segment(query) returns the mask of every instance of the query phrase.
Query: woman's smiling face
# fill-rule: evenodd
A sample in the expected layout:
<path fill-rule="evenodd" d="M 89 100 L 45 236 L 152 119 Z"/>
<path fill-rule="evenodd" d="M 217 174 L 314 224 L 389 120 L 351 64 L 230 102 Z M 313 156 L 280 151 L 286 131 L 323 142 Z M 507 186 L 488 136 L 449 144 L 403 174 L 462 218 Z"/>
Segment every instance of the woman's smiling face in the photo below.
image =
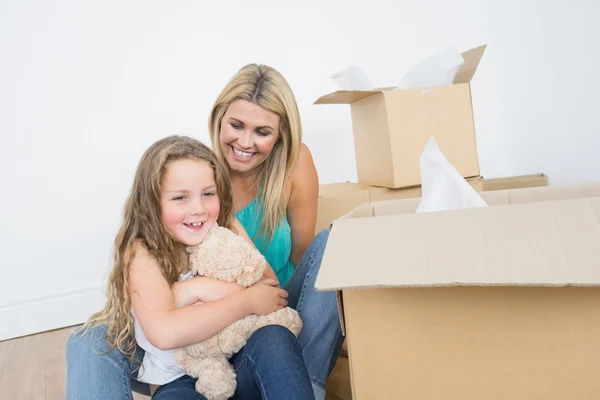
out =
<path fill-rule="evenodd" d="M 271 153 L 279 137 L 279 125 L 280 119 L 278 115 L 261 107 L 254 103 L 243 100 L 236 100 L 230 104 L 222 119 L 219 136 L 221 149 L 223 153 L 231 171 L 240 174 L 252 173 L 260 164 L 266 160 Z"/>

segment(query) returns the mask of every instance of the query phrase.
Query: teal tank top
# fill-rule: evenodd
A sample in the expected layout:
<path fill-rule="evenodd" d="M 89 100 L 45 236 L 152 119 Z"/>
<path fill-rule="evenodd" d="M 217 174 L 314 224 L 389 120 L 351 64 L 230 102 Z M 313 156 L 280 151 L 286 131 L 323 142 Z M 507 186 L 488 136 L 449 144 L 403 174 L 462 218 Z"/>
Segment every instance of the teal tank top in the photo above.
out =
<path fill-rule="evenodd" d="M 256 198 L 245 207 L 236 213 L 235 216 L 244 228 L 254 243 L 257 248 L 263 255 L 278 277 L 281 287 L 284 287 L 294 271 L 294 267 L 289 258 L 291 253 L 292 245 L 291 232 L 291 228 L 287 220 L 287 216 L 283 219 L 274 232 L 273 238 L 268 242 L 257 234 L 262 218 L 262 207 L 259 200 Z"/>

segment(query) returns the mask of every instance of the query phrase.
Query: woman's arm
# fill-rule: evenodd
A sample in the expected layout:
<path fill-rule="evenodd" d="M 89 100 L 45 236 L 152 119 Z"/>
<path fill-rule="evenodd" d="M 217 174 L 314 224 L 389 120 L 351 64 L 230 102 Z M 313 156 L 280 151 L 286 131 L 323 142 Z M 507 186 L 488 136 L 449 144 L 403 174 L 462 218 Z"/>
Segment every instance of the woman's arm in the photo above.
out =
<path fill-rule="evenodd" d="M 156 347 L 163 350 L 177 348 L 206 340 L 234 322 L 250 314 L 265 315 L 287 306 L 287 292 L 275 286 L 276 282 L 261 281 L 246 289 L 212 302 L 176 308 L 170 286 L 161 273 L 158 263 L 141 244 L 135 247 L 135 255 L 128 278 L 132 307 L 148 340 Z"/>
<path fill-rule="evenodd" d="M 291 227 L 292 239 L 292 249 L 290 257 L 291 262 L 296 266 L 315 235 L 317 213 L 319 184 L 317 172 L 310 151 L 306 145 L 302 144 L 297 164 L 293 171 L 291 176 L 292 188 L 289 201 L 287 207 L 288 220 Z"/>
<path fill-rule="evenodd" d="M 250 244 L 254 247 L 256 247 L 244 228 L 238 220 L 235 217 L 232 225 L 233 225 L 234 232 L 243 238 Z M 278 282 L 278 279 L 274 271 L 267 261 L 266 264 L 266 268 L 262 277 L 268 279 L 273 279 Z"/>

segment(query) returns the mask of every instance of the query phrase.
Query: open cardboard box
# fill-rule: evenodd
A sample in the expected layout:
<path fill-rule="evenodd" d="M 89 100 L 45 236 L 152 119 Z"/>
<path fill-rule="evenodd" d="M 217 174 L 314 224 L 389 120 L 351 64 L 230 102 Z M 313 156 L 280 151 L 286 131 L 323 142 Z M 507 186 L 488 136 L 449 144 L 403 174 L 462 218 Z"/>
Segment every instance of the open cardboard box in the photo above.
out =
<path fill-rule="evenodd" d="M 543 187 L 479 193 L 491 207 L 415 214 L 420 199 L 393 200 L 364 204 L 333 223 L 329 239 L 316 284 L 317 290 L 335 290 L 338 294 L 342 327 L 347 334 L 353 398 L 358 399 L 509 399 L 600 399 L 600 184 L 565 187 Z"/>
<path fill-rule="evenodd" d="M 420 184 L 420 171 L 419 158 L 429 138 L 433 135 L 441 150 L 451 164 L 465 177 L 480 176 L 471 97 L 470 82 L 476 71 L 486 46 L 481 46 L 463 53 L 464 63 L 457 73 L 452 85 L 406 90 L 394 91 L 388 88 L 369 91 L 361 90 L 341 90 L 321 96 L 314 104 L 351 104 L 351 110 L 358 183 L 393 188 L 416 186 Z"/>

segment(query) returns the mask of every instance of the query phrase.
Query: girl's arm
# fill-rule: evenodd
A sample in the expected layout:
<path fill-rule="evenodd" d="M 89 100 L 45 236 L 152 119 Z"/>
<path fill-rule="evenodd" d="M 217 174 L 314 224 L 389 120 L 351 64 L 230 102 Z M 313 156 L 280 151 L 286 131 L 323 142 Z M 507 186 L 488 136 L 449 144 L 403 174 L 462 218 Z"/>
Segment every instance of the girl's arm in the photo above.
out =
<path fill-rule="evenodd" d="M 175 282 L 172 286 L 172 291 L 176 309 L 189 305 L 194 304 L 199 301 L 206 302 L 217 300 L 242 290 L 243 287 L 235 283 L 229 283 L 217 279 L 204 277 L 196 277 L 186 281 Z M 239 221 L 234 218 L 233 225 L 234 230 L 237 234 L 245 239 L 250 245 L 256 247 Z M 263 279 L 270 279 L 278 282 L 278 279 L 273 269 L 267 262 L 265 271 L 263 275 Z"/>
<path fill-rule="evenodd" d="M 147 339 L 156 347 L 163 350 L 177 348 L 206 340 L 234 322 L 250 314 L 265 315 L 287 306 L 287 292 L 275 286 L 275 282 L 262 281 L 244 290 L 236 292 L 229 296 L 210 302 L 175 309 L 175 303 L 169 284 L 163 276 L 157 262 L 140 243 L 134 247 L 135 254 L 128 278 L 130 296 L 133 309 Z"/>
<path fill-rule="evenodd" d="M 185 281 L 179 281 L 174 283 L 171 288 L 175 307 L 179 308 L 199 302 L 207 302 L 217 300 L 242 290 L 242 286 L 235 283 L 230 283 L 214 278 L 198 276 Z"/>
<path fill-rule="evenodd" d="M 317 212 L 319 184 L 317 172 L 310 151 L 306 145 L 302 144 L 297 163 L 290 177 L 292 185 L 292 189 L 287 207 L 288 220 L 291 227 L 292 241 L 292 248 L 290 259 L 293 265 L 297 266 L 304 252 L 311 242 L 315 235 Z"/>
<path fill-rule="evenodd" d="M 255 245 L 239 221 L 235 217 L 232 225 L 234 232 L 243 238 L 250 244 L 255 247 Z M 262 278 L 272 279 L 278 282 L 278 279 L 274 271 L 267 261 L 265 270 Z"/>

